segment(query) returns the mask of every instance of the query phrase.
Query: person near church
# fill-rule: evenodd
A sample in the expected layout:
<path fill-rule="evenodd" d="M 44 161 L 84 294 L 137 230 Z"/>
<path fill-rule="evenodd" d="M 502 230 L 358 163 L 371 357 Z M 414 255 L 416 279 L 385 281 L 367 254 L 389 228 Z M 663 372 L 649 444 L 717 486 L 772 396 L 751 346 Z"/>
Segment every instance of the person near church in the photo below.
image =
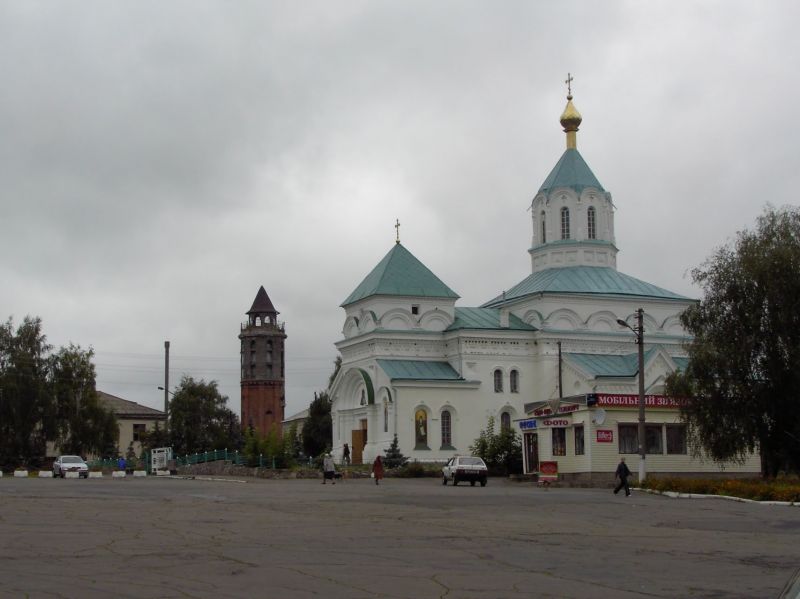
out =
<path fill-rule="evenodd" d="M 377 455 L 373 463 L 372 471 L 376 486 L 378 485 L 380 480 L 384 477 L 384 469 L 381 456 Z"/>
<path fill-rule="evenodd" d="M 625 458 L 622 457 L 615 473 L 615 478 L 619 478 L 619 482 L 614 490 L 614 494 L 616 494 L 624 487 L 626 497 L 631 495 L 628 481 L 628 477 L 632 474 L 625 462 Z"/>
<path fill-rule="evenodd" d="M 334 485 L 335 483 L 335 467 L 333 459 L 330 453 L 327 453 L 323 460 L 323 480 L 322 484 L 325 484 L 327 480 L 331 480 Z"/>
<path fill-rule="evenodd" d="M 348 443 L 344 443 L 343 450 L 343 462 L 344 464 L 349 466 L 351 461 L 350 454 L 350 449 Z"/>

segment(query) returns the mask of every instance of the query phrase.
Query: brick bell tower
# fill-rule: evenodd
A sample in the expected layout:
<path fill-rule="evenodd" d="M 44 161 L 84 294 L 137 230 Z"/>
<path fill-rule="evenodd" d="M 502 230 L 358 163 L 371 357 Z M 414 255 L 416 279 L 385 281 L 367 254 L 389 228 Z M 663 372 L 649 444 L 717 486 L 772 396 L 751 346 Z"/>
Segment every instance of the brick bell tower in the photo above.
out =
<path fill-rule="evenodd" d="M 285 392 L 284 342 L 287 337 L 285 333 L 284 324 L 277 321 L 277 313 L 263 286 L 261 286 L 249 311 L 247 322 L 241 325 L 239 337 L 241 344 L 241 422 L 244 430 L 252 428 L 264 436 L 274 429 L 281 437 L 284 416 Z"/>

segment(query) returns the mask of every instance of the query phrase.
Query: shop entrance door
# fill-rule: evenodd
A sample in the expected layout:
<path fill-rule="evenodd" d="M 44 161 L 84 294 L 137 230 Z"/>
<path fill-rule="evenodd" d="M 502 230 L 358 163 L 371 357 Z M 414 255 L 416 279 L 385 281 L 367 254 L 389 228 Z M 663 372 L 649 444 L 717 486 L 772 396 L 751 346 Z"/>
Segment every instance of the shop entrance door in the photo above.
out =
<path fill-rule="evenodd" d="M 525 461 L 525 473 L 528 474 L 537 472 L 539 468 L 538 447 L 538 433 L 525 433 L 523 438 Z"/>

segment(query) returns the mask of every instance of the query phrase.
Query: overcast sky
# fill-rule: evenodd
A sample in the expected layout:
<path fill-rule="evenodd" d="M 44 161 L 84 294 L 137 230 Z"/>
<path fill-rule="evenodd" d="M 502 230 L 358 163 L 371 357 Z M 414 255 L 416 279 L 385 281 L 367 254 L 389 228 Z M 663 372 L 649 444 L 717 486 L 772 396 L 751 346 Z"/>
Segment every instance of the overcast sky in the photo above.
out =
<path fill-rule="evenodd" d="M 461 296 L 458 306 L 478 306 L 530 274 L 530 201 L 566 146 L 558 120 L 565 104 L 567 71 L 573 74 L 574 103 L 583 116 L 577 147 L 615 202 L 618 270 L 679 293 L 699 297 L 687 274 L 742 228 L 751 227 L 766 204 L 798 204 L 798 74 L 800 4 L 793 2 L 446 2 L 33 2 L 0 1 L 0 318 L 39 315 L 50 342 L 95 348 L 98 389 L 150 406 L 163 408 L 163 344 L 171 340 L 171 384 L 183 374 L 218 381 L 232 408 L 239 412 L 239 326 L 262 283 L 287 326 L 287 416 L 303 409 L 328 380 L 345 316 L 339 305 L 393 245 L 397 217 L 402 244 Z"/>

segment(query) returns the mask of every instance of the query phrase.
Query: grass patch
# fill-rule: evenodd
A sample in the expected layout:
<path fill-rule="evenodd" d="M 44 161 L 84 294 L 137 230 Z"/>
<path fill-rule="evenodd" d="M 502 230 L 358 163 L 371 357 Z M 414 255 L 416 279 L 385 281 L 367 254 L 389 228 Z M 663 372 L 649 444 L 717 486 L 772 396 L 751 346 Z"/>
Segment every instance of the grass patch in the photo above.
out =
<path fill-rule="evenodd" d="M 718 495 L 723 495 L 759 501 L 771 501 L 800 502 L 800 481 L 796 478 L 785 478 L 768 481 L 757 479 L 699 479 L 677 478 L 647 478 L 640 487 L 657 491 L 669 491 L 683 493 Z"/>

